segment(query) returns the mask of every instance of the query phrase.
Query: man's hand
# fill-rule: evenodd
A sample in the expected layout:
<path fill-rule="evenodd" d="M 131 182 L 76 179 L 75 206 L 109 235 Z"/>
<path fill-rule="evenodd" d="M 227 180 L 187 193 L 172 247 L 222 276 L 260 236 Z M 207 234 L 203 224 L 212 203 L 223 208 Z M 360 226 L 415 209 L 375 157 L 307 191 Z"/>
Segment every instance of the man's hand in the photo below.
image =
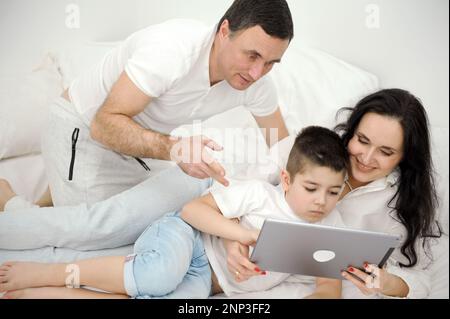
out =
<path fill-rule="evenodd" d="M 253 276 L 264 275 L 267 273 L 261 270 L 256 264 L 252 263 L 249 259 L 249 246 L 244 245 L 239 242 L 223 239 L 224 245 L 227 252 L 227 266 L 229 271 L 235 278 L 236 282 L 241 282 L 245 281 L 249 279 Z"/>
<path fill-rule="evenodd" d="M 170 156 L 171 160 L 176 162 L 185 173 L 193 177 L 201 179 L 209 178 L 209 176 L 225 186 L 229 186 L 229 182 L 225 178 L 225 169 L 208 153 L 207 148 L 209 148 L 214 151 L 221 151 L 223 148 L 209 138 L 202 136 L 194 136 L 196 137 L 180 138 L 174 144 L 170 152 Z"/>

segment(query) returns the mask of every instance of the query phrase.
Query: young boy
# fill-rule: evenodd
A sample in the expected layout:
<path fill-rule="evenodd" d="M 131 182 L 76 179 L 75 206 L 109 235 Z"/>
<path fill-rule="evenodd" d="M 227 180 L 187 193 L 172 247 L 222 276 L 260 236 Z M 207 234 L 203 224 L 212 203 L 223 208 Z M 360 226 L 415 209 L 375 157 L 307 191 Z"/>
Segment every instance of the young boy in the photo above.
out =
<path fill-rule="evenodd" d="M 168 214 L 148 227 L 135 244 L 134 255 L 126 257 L 108 257 L 86 260 L 70 264 L 6 263 L 0 267 L 0 291 L 9 291 L 5 298 L 78 298 L 172 298 L 203 298 L 222 292 L 229 296 L 239 293 L 267 290 L 283 282 L 290 275 L 254 269 L 262 274 L 243 282 L 238 282 L 239 273 L 231 274 L 227 269 L 226 254 L 221 238 L 239 241 L 250 246 L 255 244 L 264 220 L 269 217 L 286 220 L 292 220 L 336 226 L 342 226 L 338 213 L 330 214 L 338 200 L 345 180 L 348 164 L 347 152 L 338 135 L 327 129 L 318 127 L 308 127 L 299 134 L 291 151 L 286 169 L 281 172 L 281 184 L 277 187 L 261 181 L 234 181 L 228 188 L 220 187 L 211 189 L 209 193 L 187 204 L 181 212 Z M 339 298 L 341 294 L 341 281 L 332 279 L 317 278 L 315 291 L 309 298 Z M 110 294 L 83 289 L 66 289 L 68 269 L 79 275 L 72 278 L 76 287 L 83 285 L 111 292 Z M 238 223 L 232 219 L 240 218 Z M 45 288 L 24 289 L 34 287 Z"/>

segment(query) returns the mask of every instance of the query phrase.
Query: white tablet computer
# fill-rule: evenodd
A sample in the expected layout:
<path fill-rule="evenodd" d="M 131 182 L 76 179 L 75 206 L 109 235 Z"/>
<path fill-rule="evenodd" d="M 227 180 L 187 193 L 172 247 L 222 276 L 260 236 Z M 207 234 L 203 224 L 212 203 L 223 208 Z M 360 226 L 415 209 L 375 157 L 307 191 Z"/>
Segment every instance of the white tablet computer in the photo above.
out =
<path fill-rule="evenodd" d="M 257 264 L 262 270 L 294 274 L 342 279 L 341 272 L 351 266 L 360 267 L 366 262 L 382 267 L 385 263 L 395 248 L 399 245 L 401 240 L 400 236 L 345 228 L 338 228 L 327 226 L 287 221 L 282 221 L 271 219 L 266 219 L 261 230 L 259 237 L 250 259 Z"/>

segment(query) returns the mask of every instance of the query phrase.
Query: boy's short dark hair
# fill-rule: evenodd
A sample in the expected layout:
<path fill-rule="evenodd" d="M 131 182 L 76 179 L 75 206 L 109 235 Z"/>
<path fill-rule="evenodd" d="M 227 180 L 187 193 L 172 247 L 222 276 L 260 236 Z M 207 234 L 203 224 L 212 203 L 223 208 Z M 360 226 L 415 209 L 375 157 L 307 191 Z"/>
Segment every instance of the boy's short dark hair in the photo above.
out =
<path fill-rule="evenodd" d="M 294 35 L 293 22 L 290 10 L 286 0 L 235 0 L 220 21 L 217 30 L 218 32 L 224 20 L 228 20 L 231 32 L 236 32 L 260 25 L 268 35 L 284 40 L 288 40 L 291 41 Z"/>
<path fill-rule="evenodd" d="M 337 172 L 341 172 L 346 171 L 349 167 L 349 156 L 346 148 L 343 142 L 337 133 L 325 128 L 316 126 L 311 126 L 304 129 L 299 133 L 291 150 L 287 165 L 287 170 L 293 179 L 298 173 L 302 173 L 308 163 L 323 167 L 327 167 Z"/>

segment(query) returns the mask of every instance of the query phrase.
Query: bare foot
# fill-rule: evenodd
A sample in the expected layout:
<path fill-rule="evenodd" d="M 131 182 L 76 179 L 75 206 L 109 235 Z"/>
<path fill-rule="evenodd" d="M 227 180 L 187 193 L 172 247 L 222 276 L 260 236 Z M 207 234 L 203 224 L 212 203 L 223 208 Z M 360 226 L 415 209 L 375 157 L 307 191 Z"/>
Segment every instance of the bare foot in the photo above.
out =
<path fill-rule="evenodd" d="M 0 292 L 12 291 L 27 288 L 53 286 L 65 286 L 65 264 L 50 264 L 27 262 L 6 262 L 0 266 Z"/>
<path fill-rule="evenodd" d="M 4 179 L 0 179 L 0 212 L 3 212 L 5 204 L 12 198 L 16 196 L 16 195 L 12 189 L 8 181 Z"/>
<path fill-rule="evenodd" d="M 48 186 L 45 192 L 41 197 L 35 204 L 39 206 L 40 207 L 52 207 L 53 205 L 53 203 L 50 190 Z"/>

